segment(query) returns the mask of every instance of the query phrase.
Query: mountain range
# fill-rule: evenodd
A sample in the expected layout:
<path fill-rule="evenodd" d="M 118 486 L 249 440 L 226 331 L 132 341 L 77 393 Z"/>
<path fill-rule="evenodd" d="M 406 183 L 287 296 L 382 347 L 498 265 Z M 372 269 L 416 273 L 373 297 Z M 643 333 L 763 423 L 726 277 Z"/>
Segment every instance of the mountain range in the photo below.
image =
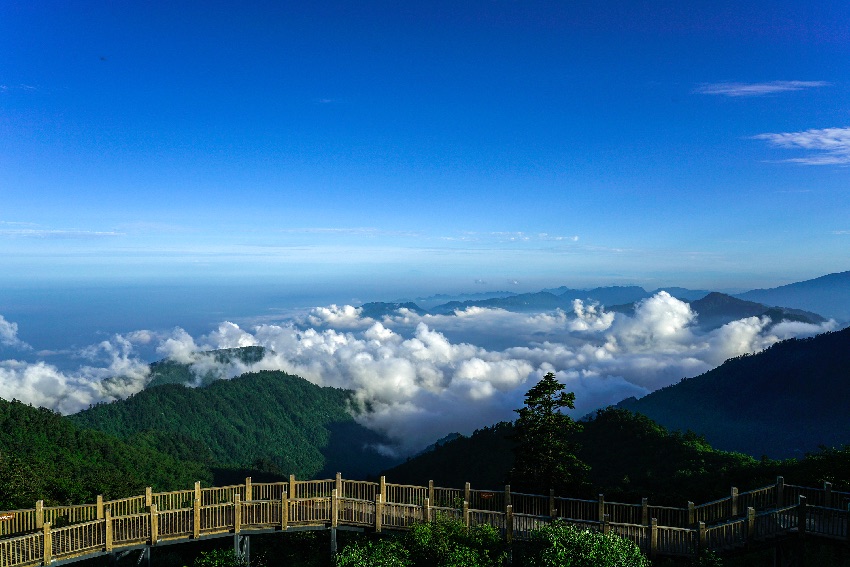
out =
<path fill-rule="evenodd" d="M 850 423 L 847 419 L 847 401 L 850 397 L 850 327 L 843 330 L 804 339 L 791 339 L 778 343 L 759 353 L 730 359 L 720 366 L 701 375 L 658 390 L 640 399 L 630 398 L 621 402 L 618 407 L 643 414 L 669 428 L 694 431 L 705 436 L 712 445 L 725 450 L 739 451 L 756 456 L 766 455 L 775 458 L 796 457 L 815 450 L 821 445 L 838 447 L 850 441 Z"/>
<path fill-rule="evenodd" d="M 850 321 L 850 271 L 825 275 L 814 279 L 768 289 L 755 289 L 735 296 L 741 299 L 814 311 L 828 317 L 832 317 L 842 321 Z"/>

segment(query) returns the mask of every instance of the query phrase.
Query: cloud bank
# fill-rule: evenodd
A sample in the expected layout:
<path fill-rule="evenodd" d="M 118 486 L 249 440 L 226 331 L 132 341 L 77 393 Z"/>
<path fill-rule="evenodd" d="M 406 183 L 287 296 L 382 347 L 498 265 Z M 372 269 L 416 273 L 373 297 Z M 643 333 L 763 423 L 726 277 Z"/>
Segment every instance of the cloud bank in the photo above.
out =
<path fill-rule="evenodd" d="M 277 324 L 261 324 L 248 330 L 226 321 L 206 336 L 194 337 L 179 328 L 165 334 L 142 331 L 115 337 L 83 352 L 101 366 L 85 366 L 68 375 L 45 363 L 0 362 L 0 390 L 4 399 L 13 397 L 70 414 L 98 401 L 118 399 L 143 388 L 148 378 L 148 367 L 133 355 L 135 345 L 156 344 L 158 355 L 191 365 L 196 377 L 230 378 L 248 371 L 280 369 L 303 377 L 316 384 L 351 389 L 355 394 L 352 410 L 361 424 L 387 435 L 394 444 L 383 449 L 400 455 L 414 451 L 452 431 L 468 432 L 500 420 L 512 419 L 529 387 L 550 370 L 576 394 L 576 414 L 582 414 L 632 395 L 639 396 L 679 380 L 705 372 L 731 357 L 761 350 L 785 338 L 811 335 L 833 329 L 832 322 L 820 326 L 786 322 L 773 325 L 768 318 L 746 317 L 705 334 L 695 325 L 698 315 L 686 304 L 662 291 L 638 304 L 632 316 L 606 312 L 602 307 L 574 300 L 571 312 L 517 313 L 474 306 L 450 315 L 420 315 L 404 308 L 378 320 L 363 316 L 359 307 L 334 305 L 315 308 L 299 317 Z M 257 345 L 267 348 L 265 356 L 257 363 L 222 362 L 205 351 Z"/>

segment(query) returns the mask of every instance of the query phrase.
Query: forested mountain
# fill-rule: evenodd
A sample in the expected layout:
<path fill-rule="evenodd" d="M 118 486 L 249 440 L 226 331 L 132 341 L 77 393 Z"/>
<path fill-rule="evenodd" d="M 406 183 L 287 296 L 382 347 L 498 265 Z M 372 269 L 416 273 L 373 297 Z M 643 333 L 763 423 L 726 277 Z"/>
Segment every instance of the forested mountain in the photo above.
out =
<path fill-rule="evenodd" d="M 733 482 L 771 482 L 773 470 L 761 471 L 755 479 L 752 469 L 758 462 L 749 456 L 713 450 L 701 437 L 691 433 L 670 432 L 646 417 L 610 407 L 582 423 L 582 430 L 573 437 L 579 448 L 577 456 L 591 467 L 585 488 L 572 495 L 592 498 L 602 491 L 611 498 L 638 499 L 651 496 L 658 502 L 680 503 L 698 496 L 712 499 L 717 491 L 727 490 Z M 504 422 L 475 431 L 470 437 L 462 436 L 386 471 L 387 481 L 420 484 L 433 479 L 438 486 L 463 486 L 463 482 L 471 482 L 473 487 L 491 489 L 500 487 L 509 482 L 510 471 L 514 462 L 513 423 Z"/>
<path fill-rule="evenodd" d="M 339 471 L 352 478 L 363 477 L 391 464 L 391 460 L 368 447 L 387 441 L 379 435 L 357 424 L 348 411 L 351 391 L 319 387 L 301 378 L 278 371 L 260 371 L 229 380 L 218 380 L 203 388 L 190 388 L 177 384 L 168 384 L 147 389 L 127 399 L 99 405 L 69 417 L 78 426 L 99 430 L 134 443 L 162 445 L 172 438 L 178 441 L 162 448 L 177 456 L 189 456 L 219 469 L 253 469 L 305 478 L 331 475 Z"/>
<path fill-rule="evenodd" d="M 691 429 L 705 436 L 714 446 L 728 450 L 740 451 L 757 456 L 783 457 L 800 456 L 823 445 L 838 446 L 850 442 L 850 422 L 847 418 L 847 401 L 850 396 L 850 329 L 819 335 L 809 339 L 793 339 L 781 342 L 758 354 L 735 358 L 704 374 L 654 392 L 638 400 L 630 398 L 617 405 L 646 415 L 665 426 L 676 429 Z"/>
<path fill-rule="evenodd" d="M 773 323 L 778 323 L 784 320 L 818 324 L 826 320 L 818 314 L 796 309 L 769 306 L 754 302 L 742 300 L 726 294 L 715 292 L 711 292 L 701 299 L 690 302 L 690 306 L 698 315 L 698 325 L 706 330 L 717 328 L 731 321 L 754 316 L 760 317 L 765 316 L 769 317 Z"/>
<path fill-rule="evenodd" d="M 745 454 L 715 450 L 703 437 L 691 432 L 671 431 L 643 415 L 616 408 L 606 408 L 582 421 L 583 429 L 572 438 L 578 445 L 578 455 L 590 468 L 584 488 L 571 495 L 592 499 L 602 492 L 608 500 L 635 502 L 646 496 L 654 503 L 681 506 L 687 501 L 705 502 L 727 495 L 730 486 L 738 486 L 743 490 L 773 483 L 778 475 L 785 476 L 786 482 L 817 487 L 827 480 L 843 490 L 850 489 L 850 448 L 824 449 L 800 459 L 779 460 L 757 459 Z M 502 422 L 476 431 L 470 436 L 461 436 L 383 472 L 389 482 L 424 485 L 431 479 L 439 486 L 461 486 L 469 481 L 473 488 L 498 490 L 508 482 L 513 462 L 513 423 Z"/>
<path fill-rule="evenodd" d="M 210 384 L 214 381 L 222 377 L 211 371 L 199 376 L 192 372 L 192 367 L 188 364 L 177 362 L 171 359 L 165 359 L 150 364 L 151 373 L 147 388 L 168 384 L 180 384 L 200 386 Z M 203 356 L 212 356 L 217 364 L 224 365 L 236 361 L 242 362 L 246 365 L 259 362 L 265 354 L 265 349 L 260 346 L 250 346 L 199 353 Z"/>
<path fill-rule="evenodd" d="M 379 320 L 388 315 L 397 315 L 398 309 L 406 309 L 419 315 L 423 315 L 427 313 L 424 309 L 412 302 L 391 303 L 385 302 L 372 302 L 361 305 L 361 317 L 368 317 Z"/>
<path fill-rule="evenodd" d="M 157 444 L 152 437 L 143 442 L 128 443 L 102 432 L 83 429 L 67 418 L 44 408 L 35 408 L 17 401 L 0 401 L 0 509 L 32 508 L 36 500 L 43 499 L 46 505 L 65 503 L 93 502 L 98 494 L 113 498 L 143 493 L 145 485 L 158 490 L 170 490 L 189 487 L 196 479 L 210 484 L 214 478 L 206 465 L 148 446 Z"/>
<path fill-rule="evenodd" d="M 742 299 L 760 302 L 767 304 L 810 310 L 843 321 L 850 321 L 850 271 L 846 271 L 822 276 L 814 279 L 769 289 L 757 289 L 736 295 Z"/>

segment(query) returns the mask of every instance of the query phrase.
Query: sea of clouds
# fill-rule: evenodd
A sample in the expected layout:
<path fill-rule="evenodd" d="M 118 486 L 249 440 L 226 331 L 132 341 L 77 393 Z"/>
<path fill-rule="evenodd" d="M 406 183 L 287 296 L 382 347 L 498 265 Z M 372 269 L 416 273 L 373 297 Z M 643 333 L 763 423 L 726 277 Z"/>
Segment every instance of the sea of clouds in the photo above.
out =
<path fill-rule="evenodd" d="M 790 322 L 772 324 L 768 318 L 748 317 L 707 332 L 697 326 L 697 315 L 688 304 L 662 292 L 638 303 L 632 315 L 608 312 L 596 305 L 574 300 L 572 312 L 520 313 L 474 306 L 450 315 L 420 315 L 404 308 L 378 320 L 362 316 L 362 309 L 348 305 L 319 307 L 277 324 L 261 323 L 245 328 L 225 321 L 207 335 L 194 337 L 179 327 L 168 332 L 141 330 L 112 337 L 77 353 L 87 362 L 69 373 L 43 361 L 0 360 L 0 395 L 69 414 L 98 402 L 120 399 L 144 389 L 151 372 L 138 349 L 154 347 L 159 356 L 189 364 L 198 378 L 212 375 L 225 380 L 255 370 L 284 370 L 320 385 L 354 390 L 356 420 L 393 440 L 383 450 L 397 454 L 410 453 L 453 431 L 468 433 L 476 428 L 515 417 L 513 410 L 522 406 L 526 390 L 550 370 L 576 395 L 576 416 L 633 396 L 639 396 L 718 366 L 728 358 L 759 351 L 783 339 L 815 335 L 836 328 L 833 321 L 818 325 Z M 220 362 L 207 351 L 257 345 L 267 348 L 265 356 L 257 363 Z M 32 347 L 19 339 L 17 325 L 0 316 L 0 345 L 5 350 L 32 351 Z"/>

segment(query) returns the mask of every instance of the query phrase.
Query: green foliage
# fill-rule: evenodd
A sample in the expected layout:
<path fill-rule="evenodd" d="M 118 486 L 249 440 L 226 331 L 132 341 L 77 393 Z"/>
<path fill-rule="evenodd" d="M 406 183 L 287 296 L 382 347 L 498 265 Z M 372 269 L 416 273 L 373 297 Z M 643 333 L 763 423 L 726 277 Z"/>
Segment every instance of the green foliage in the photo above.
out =
<path fill-rule="evenodd" d="M 43 499 L 46 505 L 93 502 L 99 493 L 108 499 L 143 493 L 145 485 L 160 491 L 188 487 L 196 480 L 211 482 L 210 471 L 200 463 L 179 459 L 150 447 L 137 447 L 100 432 L 81 429 L 65 417 L 44 408 L 35 408 L 17 401 L 0 401 L 0 479 L 0 509 L 32 508 L 36 500 Z"/>
<path fill-rule="evenodd" d="M 758 457 L 765 455 L 775 458 L 798 457 L 821 446 L 839 447 L 850 439 L 850 420 L 845 419 L 846 400 L 850 398 L 850 383 L 847 379 L 847 369 L 850 365 L 850 328 L 805 339 L 793 339 L 780 342 L 757 354 L 735 358 L 704 374 L 658 390 L 638 400 L 632 398 L 619 403 L 620 407 L 644 414 L 671 429 L 692 430 L 704 435 L 713 446 L 728 450 L 740 451 Z"/>
<path fill-rule="evenodd" d="M 525 394 L 525 406 L 515 411 L 520 415 L 515 424 L 515 461 L 511 476 L 511 484 L 527 491 L 533 491 L 542 494 L 553 488 L 562 495 L 583 485 L 588 468 L 576 455 L 578 448 L 572 436 L 582 428 L 561 410 L 574 408 L 575 394 L 563 392 L 564 384 L 557 382 L 554 373 L 549 372 Z"/>
<path fill-rule="evenodd" d="M 510 470 L 514 463 L 513 449 L 514 443 L 512 439 L 514 428 L 512 422 L 501 422 L 491 426 L 478 429 L 470 436 L 461 436 L 437 446 L 432 450 L 412 458 L 384 472 L 386 476 L 400 483 L 426 485 L 429 480 L 433 480 L 437 486 L 460 487 L 469 480 L 477 487 L 495 488 L 507 483 Z"/>
<path fill-rule="evenodd" d="M 381 539 L 376 542 L 372 541 L 364 543 L 354 542 L 346 547 L 336 556 L 336 567 L 409 567 L 413 564 L 410 558 L 410 552 L 399 542 L 393 539 Z"/>
<path fill-rule="evenodd" d="M 649 567 L 650 563 L 633 542 L 612 534 L 604 534 L 571 526 L 561 522 L 554 522 L 532 532 L 532 543 L 522 564 L 531 567 Z"/>
<path fill-rule="evenodd" d="M 307 478 L 341 472 L 356 479 L 393 462 L 362 447 L 386 442 L 384 438 L 356 423 L 350 413 L 351 391 L 319 387 L 301 378 L 278 371 L 260 371 L 229 380 L 217 380 L 203 388 L 188 388 L 179 384 L 169 384 L 147 389 L 127 399 L 97 406 L 69 417 L 80 426 L 99 430 L 144 446 L 154 446 L 181 459 L 191 455 L 211 466 L 227 469 L 251 469 L 258 463 L 273 472 Z"/>
<path fill-rule="evenodd" d="M 247 564 L 238 557 L 232 549 L 216 549 L 204 552 L 194 559 L 193 567 L 243 567 Z"/>
<path fill-rule="evenodd" d="M 490 525 L 479 525 L 468 528 L 459 520 L 444 518 L 439 518 L 435 522 L 416 524 L 405 537 L 405 546 L 410 552 L 415 567 L 480 567 L 506 565 L 508 554 L 500 533 Z"/>

